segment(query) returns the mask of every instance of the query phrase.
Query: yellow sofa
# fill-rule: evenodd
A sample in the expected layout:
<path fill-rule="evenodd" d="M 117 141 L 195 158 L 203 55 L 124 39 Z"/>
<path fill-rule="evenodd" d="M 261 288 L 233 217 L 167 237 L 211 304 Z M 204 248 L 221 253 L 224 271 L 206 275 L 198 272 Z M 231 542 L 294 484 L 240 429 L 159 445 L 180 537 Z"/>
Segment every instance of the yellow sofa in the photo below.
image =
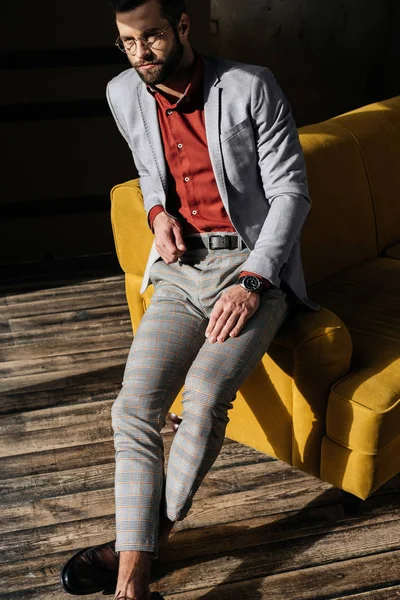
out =
<path fill-rule="evenodd" d="M 320 303 L 323 308 L 318 312 L 313 312 L 300 305 L 282 327 L 268 353 L 240 390 L 231 413 L 226 436 L 276 457 L 363 499 L 400 471 L 400 106 L 400 96 L 298 130 L 306 161 L 311 198 L 313 206 L 302 233 L 302 254 L 310 297 Z M 151 299 L 153 285 L 141 296 L 139 290 L 152 238 L 143 207 L 139 181 L 132 180 L 112 189 L 112 222 L 118 258 L 126 276 L 126 290 L 134 333 Z M 181 393 L 172 407 L 173 412 L 180 414 Z"/>

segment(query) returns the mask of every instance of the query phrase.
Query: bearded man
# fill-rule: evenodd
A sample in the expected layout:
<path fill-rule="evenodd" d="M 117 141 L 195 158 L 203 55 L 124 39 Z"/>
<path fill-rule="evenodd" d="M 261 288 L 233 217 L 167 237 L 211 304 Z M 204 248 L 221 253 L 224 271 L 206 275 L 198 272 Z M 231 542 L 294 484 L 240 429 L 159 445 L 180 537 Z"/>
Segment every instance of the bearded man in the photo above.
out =
<path fill-rule="evenodd" d="M 119 34 L 117 45 L 127 54 L 131 67 L 112 80 L 107 87 L 107 98 L 117 126 L 130 147 L 139 176 L 148 223 L 155 235 L 140 292 L 144 292 L 151 281 L 155 293 L 136 333 L 127 362 L 122 389 L 113 406 L 112 417 L 116 455 L 116 541 L 83 550 L 69 560 L 60 577 L 65 590 L 75 595 L 113 589 L 118 600 L 149 600 L 152 559 L 157 556 L 159 547 L 165 545 L 176 521 L 184 520 L 200 485 L 221 450 L 230 408 L 239 388 L 260 361 L 292 306 L 300 302 L 312 309 L 319 308 L 306 295 L 299 245 L 300 232 L 310 208 L 310 203 L 304 159 L 291 109 L 270 69 L 197 54 L 189 42 L 190 23 L 183 0 L 112 0 Z M 172 402 L 184 384 L 182 419 L 172 444 L 165 474 L 161 432 Z"/>

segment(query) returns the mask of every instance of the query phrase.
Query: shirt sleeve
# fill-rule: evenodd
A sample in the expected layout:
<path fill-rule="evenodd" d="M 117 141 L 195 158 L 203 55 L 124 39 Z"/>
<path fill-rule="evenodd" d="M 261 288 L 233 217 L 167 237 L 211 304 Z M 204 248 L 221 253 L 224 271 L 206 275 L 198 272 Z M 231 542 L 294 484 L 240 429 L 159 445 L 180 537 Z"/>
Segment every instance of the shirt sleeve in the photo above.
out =
<path fill-rule="evenodd" d="M 164 208 L 161 206 L 154 206 L 150 211 L 148 217 L 149 226 L 154 234 L 153 223 L 153 222 L 155 218 L 159 213 L 164 212 L 165 212 Z"/>

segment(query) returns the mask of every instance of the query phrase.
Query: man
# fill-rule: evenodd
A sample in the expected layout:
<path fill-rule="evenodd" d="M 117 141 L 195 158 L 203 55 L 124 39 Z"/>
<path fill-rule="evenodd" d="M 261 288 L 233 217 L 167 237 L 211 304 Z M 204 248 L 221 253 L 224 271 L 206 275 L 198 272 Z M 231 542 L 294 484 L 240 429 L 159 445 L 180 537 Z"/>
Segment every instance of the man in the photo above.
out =
<path fill-rule="evenodd" d="M 186 517 L 196 491 L 221 450 L 230 407 L 240 386 L 260 361 L 295 301 L 317 308 L 306 296 L 299 246 L 300 233 L 310 205 L 304 161 L 290 107 L 271 72 L 265 68 L 200 56 L 194 52 L 188 40 L 190 22 L 182 0 L 112 0 L 119 32 L 118 45 L 127 55 L 132 67 L 108 83 L 107 96 L 116 124 L 130 147 L 139 173 L 144 205 L 155 237 L 142 285 L 142 293 L 150 281 L 156 286 L 152 301 L 138 328 L 127 362 L 123 387 L 112 409 L 116 454 L 116 506 L 117 540 L 76 554 L 65 566 L 62 575 L 63 588 L 70 593 L 90 593 L 115 586 L 116 599 L 148 600 L 152 559 L 166 542 L 175 522 Z M 163 471 L 163 447 L 160 433 L 173 400 L 184 383 L 183 416 L 172 445 L 166 475 Z"/>

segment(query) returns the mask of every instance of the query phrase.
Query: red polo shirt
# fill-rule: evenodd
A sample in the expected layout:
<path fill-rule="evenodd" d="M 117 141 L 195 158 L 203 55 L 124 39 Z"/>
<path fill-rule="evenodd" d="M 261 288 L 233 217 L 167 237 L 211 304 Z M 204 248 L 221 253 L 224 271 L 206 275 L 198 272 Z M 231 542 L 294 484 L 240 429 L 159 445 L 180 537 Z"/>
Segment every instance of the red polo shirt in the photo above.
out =
<path fill-rule="evenodd" d="M 149 92 L 153 94 L 157 103 L 157 111 L 167 168 L 168 182 L 167 210 L 181 222 L 183 237 L 199 232 L 236 232 L 221 199 L 216 182 L 209 154 L 205 127 L 203 83 L 204 79 L 204 62 L 201 56 L 196 53 L 192 77 L 182 97 L 178 100 L 148 85 Z M 158 205 L 149 212 L 149 221 L 151 229 L 156 215 L 165 210 Z M 265 287 L 270 287 L 270 283 L 264 279 Z M 253 273 L 243 271 L 241 275 Z"/>

